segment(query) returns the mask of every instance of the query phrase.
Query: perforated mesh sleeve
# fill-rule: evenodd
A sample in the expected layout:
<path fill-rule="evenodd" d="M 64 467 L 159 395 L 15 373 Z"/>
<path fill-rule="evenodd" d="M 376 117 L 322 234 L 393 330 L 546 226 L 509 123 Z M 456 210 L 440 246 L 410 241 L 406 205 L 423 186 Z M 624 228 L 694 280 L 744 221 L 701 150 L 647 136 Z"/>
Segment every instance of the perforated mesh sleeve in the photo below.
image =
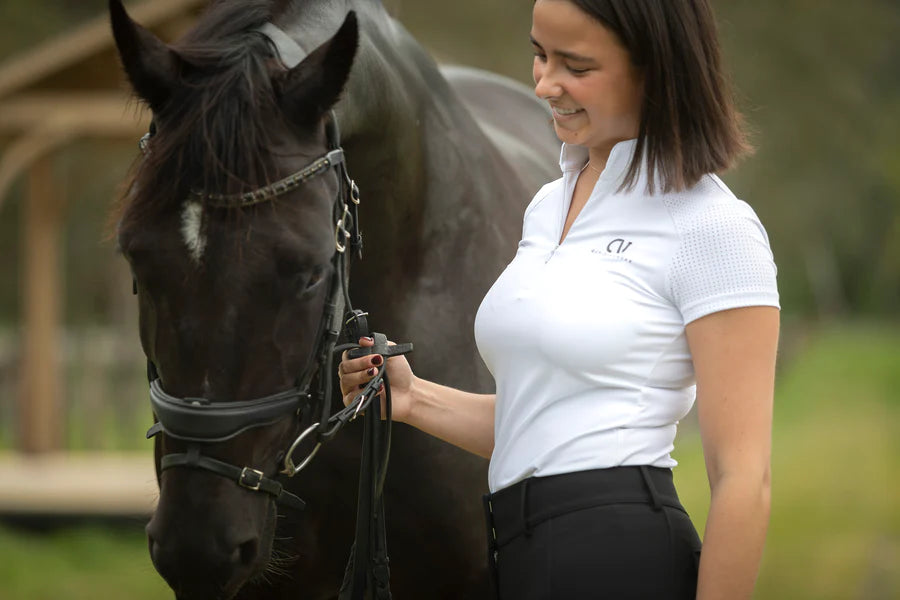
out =
<path fill-rule="evenodd" d="M 672 260 L 668 274 L 668 282 L 673 301 L 682 313 L 685 324 L 717 311 L 748 306 L 779 306 L 776 278 L 777 271 L 766 232 L 752 209 L 744 202 L 731 198 L 727 201 L 697 206 L 690 202 L 668 201 L 670 212 L 681 235 L 681 243 Z"/>

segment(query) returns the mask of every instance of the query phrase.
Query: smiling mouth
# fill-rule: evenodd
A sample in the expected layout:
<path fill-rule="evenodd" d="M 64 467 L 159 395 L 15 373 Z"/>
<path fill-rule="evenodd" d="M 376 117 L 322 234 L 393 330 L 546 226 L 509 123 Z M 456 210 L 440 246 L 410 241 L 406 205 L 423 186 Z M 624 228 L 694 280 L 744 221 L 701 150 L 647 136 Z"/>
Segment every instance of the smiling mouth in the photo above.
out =
<path fill-rule="evenodd" d="M 566 118 L 572 116 L 578 113 L 583 111 L 583 109 L 565 109 L 560 107 L 552 106 L 552 111 L 554 116 Z"/>

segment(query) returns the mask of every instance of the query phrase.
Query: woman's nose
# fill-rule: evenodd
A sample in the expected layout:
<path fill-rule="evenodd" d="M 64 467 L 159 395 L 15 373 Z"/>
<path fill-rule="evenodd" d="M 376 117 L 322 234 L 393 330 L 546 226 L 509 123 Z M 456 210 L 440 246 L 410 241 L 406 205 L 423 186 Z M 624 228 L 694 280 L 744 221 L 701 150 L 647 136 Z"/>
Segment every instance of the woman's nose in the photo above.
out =
<path fill-rule="evenodd" d="M 535 68 L 535 95 L 539 98 L 546 100 L 560 97 L 562 94 L 562 89 L 556 77 L 544 66 L 540 70 Z"/>

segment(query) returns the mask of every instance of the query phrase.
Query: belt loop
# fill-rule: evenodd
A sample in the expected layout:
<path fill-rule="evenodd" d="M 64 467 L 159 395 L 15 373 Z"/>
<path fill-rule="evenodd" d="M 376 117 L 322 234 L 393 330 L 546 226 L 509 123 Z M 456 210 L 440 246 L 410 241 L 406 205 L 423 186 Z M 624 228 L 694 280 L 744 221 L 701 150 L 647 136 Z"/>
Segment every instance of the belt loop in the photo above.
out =
<path fill-rule="evenodd" d="M 525 537 L 530 537 L 532 533 L 532 528 L 529 511 L 528 492 L 528 488 L 530 481 L 530 477 L 523 480 L 521 488 L 521 516 L 524 527 L 524 533 Z"/>
<path fill-rule="evenodd" d="M 644 465 L 640 465 L 639 468 L 649 492 L 652 500 L 653 509 L 657 511 L 662 510 L 663 504 L 661 499 L 651 479 L 648 467 Z"/>

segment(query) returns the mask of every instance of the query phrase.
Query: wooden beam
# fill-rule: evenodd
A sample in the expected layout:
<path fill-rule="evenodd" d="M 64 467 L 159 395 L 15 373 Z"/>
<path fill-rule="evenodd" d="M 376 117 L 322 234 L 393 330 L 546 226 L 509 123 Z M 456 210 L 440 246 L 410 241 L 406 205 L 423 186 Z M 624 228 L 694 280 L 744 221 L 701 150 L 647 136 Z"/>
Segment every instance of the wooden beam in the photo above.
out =
<path fill-rule="evenodd" d="M 24 320 L 24 341 L 19 402 L 20 436 L 20 449 L 27 453 L 41 453 L 60 448 L 62 444 L 61 414 L 62 388 L 60 349 L 60 310 L 62 291 L 60 261 L 60 244 L 63 203 L 61 186 L 56 186 L 52 157 L 42 156 L 32 166 L 29 173 L 27 201 L 22 211 L 24 258 L 22 297 Z"/>
<path fill-rule="evenodd" d="M 63 108 L 56 96 L 36 96 L 20 98 L 0 104 L 0 134 L 25 128 L 26 134 L 5 148 L 5 152 L 0 157 L 0 209 L 9 190 L 19 175 L 26 170 L 34 160 L 55 150 L 77 138 L 132 139 L 135 143 L 135 154 L 138 140 L 149 127 L 149 114 L 129 114 L 121 98 L 111 97 L 81 97 Z"/>
<path fill-rule="evenodd" d="M 25 171 L 39 158 L 48 154 L 69 142 L 73 138 L 71 134 L 64 131 L 50 131 L 39 128 L 11 144 L 0 158 L 0 210 L 2 210 L 4 199 L 19 175 Z"/>
<path fill-rule="evenodd" d="M 152 451 L 138 453 L 118 454 L 103 452 L 71 454 L 55 453 L 25 456 L 7 453 L 0 454 L 0 513 L 8 515 L 121 516 L 146 517 L 154 511 L 158 495 Z"/>
<path fill-rule="evenodd" d="M 142 110 L 138 101 L 129 101 L 128 96 L 120 92 L 100 93 L 68 93 L 20 95 L 0 101 L 0 134 L 19 133 L 40 127 L 47 131 L 56 129 L 77 130 L 78 135 L 102 137 L 117 137 L 132 136 L 147 129 L 149 121 L 149 111 Z"/>

